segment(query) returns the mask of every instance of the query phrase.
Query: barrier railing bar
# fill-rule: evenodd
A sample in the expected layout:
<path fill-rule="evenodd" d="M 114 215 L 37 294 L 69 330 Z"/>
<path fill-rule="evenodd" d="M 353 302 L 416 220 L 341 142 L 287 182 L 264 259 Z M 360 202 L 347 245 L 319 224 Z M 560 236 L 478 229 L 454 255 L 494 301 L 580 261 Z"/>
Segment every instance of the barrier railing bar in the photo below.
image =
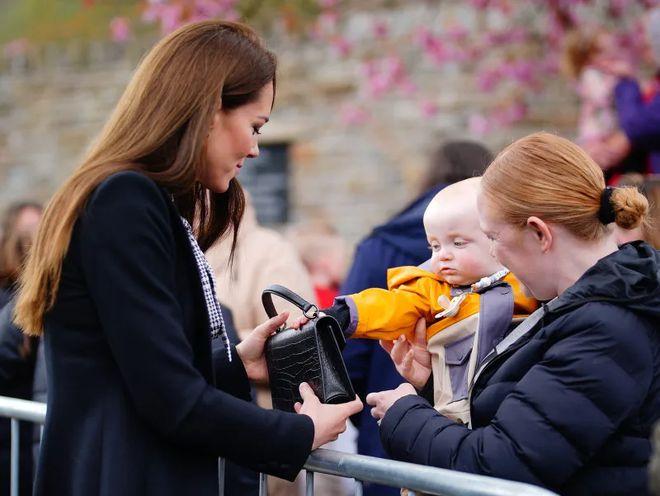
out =
<path fill-rule="evenodd" d="M 356 496 L 362 496 L 362 485 L 359 481 L 371 482 L 396 487 L 405 487 L 416 493 L 424 493 L 443 496 L 516 496 L 522 494 L 529 496 L 558 496 L 551 491 L 532 485 L 495 478 L 443 469 L 324 449 L 317 449 L 309 457 L 303 468 L 307 469 L 306 482 L 307 495 L 314 495 L 314 472 L 322 473 L 356 479 Z M 19 420 L 23 420 L 43 424 L 45 420 L 46 404 L 0 396 L 0 417 L 11 417 L 12 436 L 11 447 L 11 496 L 18 496 L 18 480 Z M 259 477 L 259 496 L 267 496 L 267 482 L 266 475 L 261 473 Z M 224 490 L 224 461 L 219 461 L 220 476 L 219 480 L 221 495 Z"/>
<path fill-rule="evenodd" d="M 0 417 L 16 418 L 17 419 L 36 423 L 43 424 L 45 420 L 46 410 L 46 404 L 14 398 L 0 396 Z"/>
<path fill-rule="evenodd" d="M 19 434 L 19 421 L 13 417 L 11 420 L 11 445 L 10 450 L 11 454 L 10 463 L 10 496 L 18 496 L 19 492 L 19 447 L 20 443 Z"/>
<path fill-rule="evenodd" d="M 525 494 L 527 496 L 556 496 L 554 492 L 532 485 L 484 476 L 431 467 L 361 455 L 357 455 L 325 449 L 317 449 L 309 457 L 304 467 L 308 470 L 362 480 L 397 487 L 405 487 L 415 491 L 436 495 L 467 496 L 500 496 Z"/>
<path fill-rule="evenodd" d="M 259 496 L 266 496 L 268 495 L 267 482 L 267 475 L 264 473 L 260 473 L 259 476 Z"/>
<path fill-rule="evenodd" d="M 314 496 L 314 472 L 308 470 L 307 472 L 306 470 L 306 496 Z"/>
<path fill-rule="evenodd" d="M 219 496 L 224 496 L 225 492 L 225 459 L 223 458 L 219 458 L 218 461 L 219 484 Z"/>

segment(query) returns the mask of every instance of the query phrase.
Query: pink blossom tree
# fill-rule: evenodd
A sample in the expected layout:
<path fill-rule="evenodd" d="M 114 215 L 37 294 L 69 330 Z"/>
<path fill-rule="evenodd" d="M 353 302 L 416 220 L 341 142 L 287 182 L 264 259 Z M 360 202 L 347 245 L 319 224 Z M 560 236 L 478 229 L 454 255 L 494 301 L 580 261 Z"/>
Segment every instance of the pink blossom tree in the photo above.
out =
<path fill-rule="evenodd" d="M 459 3 L 437 2 L 439 9 L 459 4 L 463 15 L 445 22 L 420 21 L 402 31 L 393 21 L 374 14 L 370 25 L 358 34 L 349 28 L 351 19 L 356 13 L 381 12 L 386 8 L 412 4 L 410 0 L 361 0 L 136 0 L 135 5 L 140 16 L 121 15 L 112 19 L 107 29 L 110 39 L 123 44 L 134 38 L 133 31 L 144 25 L 156 26 L 163 35 L 185 23 L 210 18 L 245 21 L 260 24 L 267 32 L 268 26 L 276 26 L 281 34 L 305 38 L 327 52 L 329 57 L 358 60 L 361 68 L 356 76 L 356 91 L 343 102 L 339 116 L 347 125 L 362 125 L 370 120 L 370 104 L 394 95 L 415 101 L 421 117 L 433 119 L 443 108 L 415 78 L 420 70 L 436 71 L 440 80 L 445 69 L 450 68 L 472 75 L 472 90 L 485 96 L 497 94 L 494 104 L 468 118 L 470 133 L 483 135 L 524 119 L 535 100 L 558 75 L 563 40 L 569 31 L 601 25 L 617 36 L 619 46 L 633 61 L 640 51 L 642 32 L 640 19 L 644 11 L 658 4 L 659 0 L 469 0 Z M 30 40 L 21 38 L 5 45 L 4 53 L 6 57 L 19 56 L 28 49 Z M 101 9 L 102 5 L 94 0 L 79 0 L 81 10 Z"/>
<path fill-rule="evenodd" d="M 361 54 L 356 48 L 356 42 L 346 30 L 346 19 L 360 8 L 360 2 L 344 0 L 298 1 L 298 11 L 285 8 L 288 2 L 259 2 L 286 19 L 283 25 L 292 31 L 302 25 L 306 36 L 324 45 L 332 57 L 358 57 L 363 60 L 356 95 L 345 102 L 340 113 L 342 120 L 349 125 L 363 124 L 369 120 L 368 103 L 395 93 L 417 100 L 421 117 L 432 118 L 442 109 L 415 84 L 416 65 L 428 62 L 439 72 L 450 63 L 474 75 L 474 88 L 485 95 L 497 91 L 499 103 L 485 113 L 472 115 L 469 120 L 470 132 L 479 135 L 486 134 L 495 127 L 508 126 L 526 117 L 531 101 L 545 90 L 547 82 L 558 75 L 562 41 L 569 30 L 586 28 L 597 23 L 604 26 L 619 38 L 620 46 L 634 58 L 641 43 L 640 15 L 658 0 L 470 0 L 466 3 L 477 23 L 471 26 L 454 21 L 446 26 L 414 25 L 408 33 L 393 35 L 391 27 L 385 20 L 375 18 L 367 36 L 377 48 Z M 247 11 L 255 14 L 254 2 L 234 0 L 147 0 L 142 19 L 159 25 L 164 34 L 187 22 L 212 17 L 234 20 L 244 18 Z M 412 48 L 418 52 L 418 57 L 406 57 Z"/>

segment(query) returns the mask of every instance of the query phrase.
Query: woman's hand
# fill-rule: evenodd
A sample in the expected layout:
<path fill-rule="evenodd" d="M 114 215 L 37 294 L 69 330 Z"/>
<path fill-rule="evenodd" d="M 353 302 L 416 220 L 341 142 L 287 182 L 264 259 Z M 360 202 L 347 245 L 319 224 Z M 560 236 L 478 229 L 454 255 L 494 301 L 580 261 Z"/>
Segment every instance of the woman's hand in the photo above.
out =
<path fill-rule="evenodd" d="M 345 431 L 347 418 L 361 411 L 363 407 L 361 400 L 356 396 L 355 400 L 346 403 L 333 405 L 329 404 L 322 404 L 314 393 L 311 387 L 306 383 L 301 383 L 299 388 L 303 403 L 297 402 L 294 406 L 296 413 L 308 415 L 312 420 L 314 424 L 314 438 L 312 448 L 313 450 L 331 441 L 336 440 L 341 433 Z"/>
<path fill-rule="evenodd" d="M 388 352 L 399 374 L 419 390 L 421 390 L 427 382 L 432 372 L 431 355 L 427 350 L 426 327 L 426 323 L 424 319 L 419 319 L 415 327 L 414 342 L 410 343 L 403 335 L 394 341 L 380 341 L 380 345 Z"/>
<path fill-rule="evenodd" d="M 264 352 L 264 346 L 267 340 L 279 327 L 285 323 L 289 316 L 288 312 L 283 312 L 255 328 L 241 343 L 237 345 L 236 350 L 245 368 L 249 379 L 256 382 L 267 382 L 268 378 L 268 372 Z"/>
<path fill-rule="evenodd" d="M 310 319 L 302 315 L 296 319 L 290 324 L 289 328 L 296 329 L 301 329 L 305 324 L 309 322 Z M 327 315 L 323 311 L 319 311 L 319 317 Z"/>
<path fill-rule="evenodd" d="M 371 413 L 372 417 L 380 421 L 385 415 L 390 407 L 399 399 L 404 396 L 417 394 L 415 389 L 410 383 L 403 383 L 394 390 L 390 390 L 372 393 L 368 394 L 366 398 L 367 404 L 373 406 Z"/>

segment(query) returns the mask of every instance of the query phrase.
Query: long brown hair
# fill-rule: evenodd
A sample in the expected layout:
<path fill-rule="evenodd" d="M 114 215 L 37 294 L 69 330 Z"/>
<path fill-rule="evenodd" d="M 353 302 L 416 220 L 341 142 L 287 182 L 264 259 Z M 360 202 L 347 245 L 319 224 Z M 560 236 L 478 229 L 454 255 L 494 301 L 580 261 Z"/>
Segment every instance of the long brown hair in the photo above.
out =
<path fill-rule="evenodd" d="M 60 280 L 63 259 L 68 249 L 74 224 L 95 188 L 110 175 L 123 170 L 139 170 L 170 192 L 179 211 L 195 228 L 200 247 L 204 250 L 233 226 L 232 254 L 235 247 L 237 230 L 244 210 L 244 195 L 238 182 L 233 178 L 226 192 L 219 194 L 206 189 L 197 180 L 205 164 L 206 139 L 215 113 L 221 108 L 226 111 L 254 101 L 269 82 L 275 84 L 276 60 L 250 28 L 238 23 L 211 20 L 186 25 L 163 39 L 149 52 L 140 64 L 100 135 L 76 171 L 54 195 L 46 209 L 37 238 L 20 279 L 20 287 L 15 313 L 15 323 L 29 334 L 40 335 L 43 331 L 44 314 L 54 305 Z"/>
<path fill-rule="evenodd" d="M 523 227 L 530 216 L 537 216 L 545 221 L 561 225 L 580 239 L 595 240 L 607 233 L 607 227 L 599 221 L 599 213 L 605 182 L 602 170 L 579 146 L 564 138 L 545 132 L 540 132 L 522 138 L 507 147 L 495 158 L 482 177 L 482 192 L 495 205 L 506 222 Z M 635 188 L 615 188 L 610 199 L 615 215 L 615 223 L 626 230 L 637 227 L 644 221 L 649 209 L 648 200 Z"/>

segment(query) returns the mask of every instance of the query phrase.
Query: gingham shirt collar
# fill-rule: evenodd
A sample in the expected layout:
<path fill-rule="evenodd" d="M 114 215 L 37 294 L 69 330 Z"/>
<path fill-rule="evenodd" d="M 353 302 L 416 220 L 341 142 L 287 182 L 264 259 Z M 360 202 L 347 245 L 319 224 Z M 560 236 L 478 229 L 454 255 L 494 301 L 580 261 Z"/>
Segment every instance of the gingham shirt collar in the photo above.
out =
<path fill-rule="evenodd" d="M 213 271 L 197 242 L 190 225 L 187 220 L 182 217 L 180 218 L 186 230 L 188 237 L 195 259 L 198 271 L 202 284 L 203 293 L 209 321 L 211 335 L 214 339 L 220 336 L 227 351 L 228 358 L 231 363 L 232 357 L 231 350 L 220 305 L 218 301 L 215 289 L 215 280 Z"/>

